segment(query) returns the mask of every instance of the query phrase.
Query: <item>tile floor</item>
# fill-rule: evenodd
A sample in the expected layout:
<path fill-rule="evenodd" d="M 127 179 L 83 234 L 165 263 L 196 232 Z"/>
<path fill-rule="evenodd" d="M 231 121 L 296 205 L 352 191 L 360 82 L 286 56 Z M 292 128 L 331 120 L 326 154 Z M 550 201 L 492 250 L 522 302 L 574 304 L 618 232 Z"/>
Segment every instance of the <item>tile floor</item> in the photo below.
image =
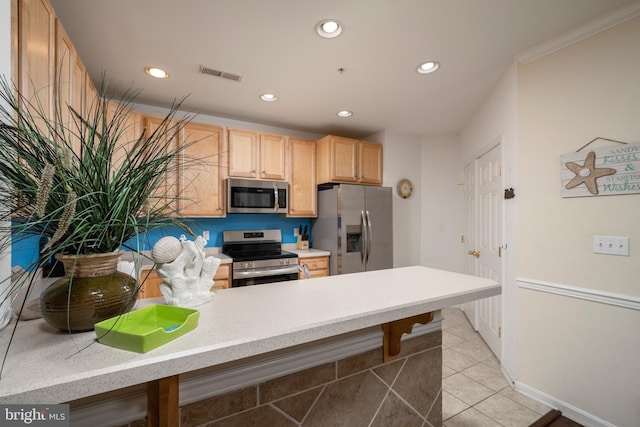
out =
<path fill-rule="evenodd" d="M 551 409 L 544 405 L 513 390 L 501 372 L 499 362 L 477 332 L 474 331 L 464 313 L 455 307 L 442 310 L 443 320 L 443 336 L 442 411 L 443 427 L 526 427 Z"/>

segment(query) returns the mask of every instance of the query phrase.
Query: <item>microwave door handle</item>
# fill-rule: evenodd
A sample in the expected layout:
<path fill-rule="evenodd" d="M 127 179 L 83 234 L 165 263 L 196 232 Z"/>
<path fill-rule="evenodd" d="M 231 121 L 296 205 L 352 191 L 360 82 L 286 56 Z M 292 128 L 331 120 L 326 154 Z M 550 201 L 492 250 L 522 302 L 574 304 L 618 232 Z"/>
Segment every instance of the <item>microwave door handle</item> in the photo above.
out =
<path fill-rule="evenodd" d="M 274 212 L 278 212 L 277 211 L 279 207 L 279 198 L 278 189 L 276 185 L 277 184 L 273 184 L 274 194 Z"/>

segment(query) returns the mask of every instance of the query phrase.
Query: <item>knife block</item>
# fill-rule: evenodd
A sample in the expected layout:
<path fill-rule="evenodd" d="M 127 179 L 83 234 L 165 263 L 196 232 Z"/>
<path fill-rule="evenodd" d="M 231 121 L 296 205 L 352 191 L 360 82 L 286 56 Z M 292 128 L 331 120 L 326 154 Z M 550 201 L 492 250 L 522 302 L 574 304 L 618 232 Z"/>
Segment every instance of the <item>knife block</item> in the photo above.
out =
<path fill-rule="evenodd" d="M 305 250 L 309 249 L 309 241 L 307 240 L 302 240 L 302 236 L 300 234 L 297 238 L 297 242 L 296 247 L 297 249 L 301 249 Z"/>

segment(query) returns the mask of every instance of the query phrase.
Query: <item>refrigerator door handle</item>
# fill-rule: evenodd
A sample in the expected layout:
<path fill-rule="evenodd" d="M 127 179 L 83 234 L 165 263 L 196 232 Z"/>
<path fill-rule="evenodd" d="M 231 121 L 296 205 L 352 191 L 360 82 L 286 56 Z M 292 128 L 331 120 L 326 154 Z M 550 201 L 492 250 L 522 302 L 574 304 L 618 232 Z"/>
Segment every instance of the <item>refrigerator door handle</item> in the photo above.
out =
<path fill-rule="evenodd" d="M 369 238 L 367 224 L 366 214 L 363 209 L 361 212 L 361 230 L 363 238 L 363 241 L 361 253 L 361 262 L 366 265 L 367 260 L 367 256 L 368 242 Z"/>
<path fill-rule="evenodd" d="M 366 262 L 368 265 L 371 249 L 371 242 L 372 230 L 370 217 L 369 210 L 365 211 L 366 223 L 367 234 L 366 245 Z"/>

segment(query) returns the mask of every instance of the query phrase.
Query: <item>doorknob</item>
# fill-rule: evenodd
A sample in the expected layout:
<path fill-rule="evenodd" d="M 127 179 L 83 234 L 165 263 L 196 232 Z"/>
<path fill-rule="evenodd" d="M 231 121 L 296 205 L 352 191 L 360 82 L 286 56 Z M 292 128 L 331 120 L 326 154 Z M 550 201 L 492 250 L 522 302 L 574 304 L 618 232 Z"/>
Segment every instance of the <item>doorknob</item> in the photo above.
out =
<path fill-rule="evenodd" d="M 469 253 L 467 254 L 475 256 L 477 258 L 480 256 L 480 252 L 479 251 L 475 251 L 471 250 L 467 252 Z"/>

